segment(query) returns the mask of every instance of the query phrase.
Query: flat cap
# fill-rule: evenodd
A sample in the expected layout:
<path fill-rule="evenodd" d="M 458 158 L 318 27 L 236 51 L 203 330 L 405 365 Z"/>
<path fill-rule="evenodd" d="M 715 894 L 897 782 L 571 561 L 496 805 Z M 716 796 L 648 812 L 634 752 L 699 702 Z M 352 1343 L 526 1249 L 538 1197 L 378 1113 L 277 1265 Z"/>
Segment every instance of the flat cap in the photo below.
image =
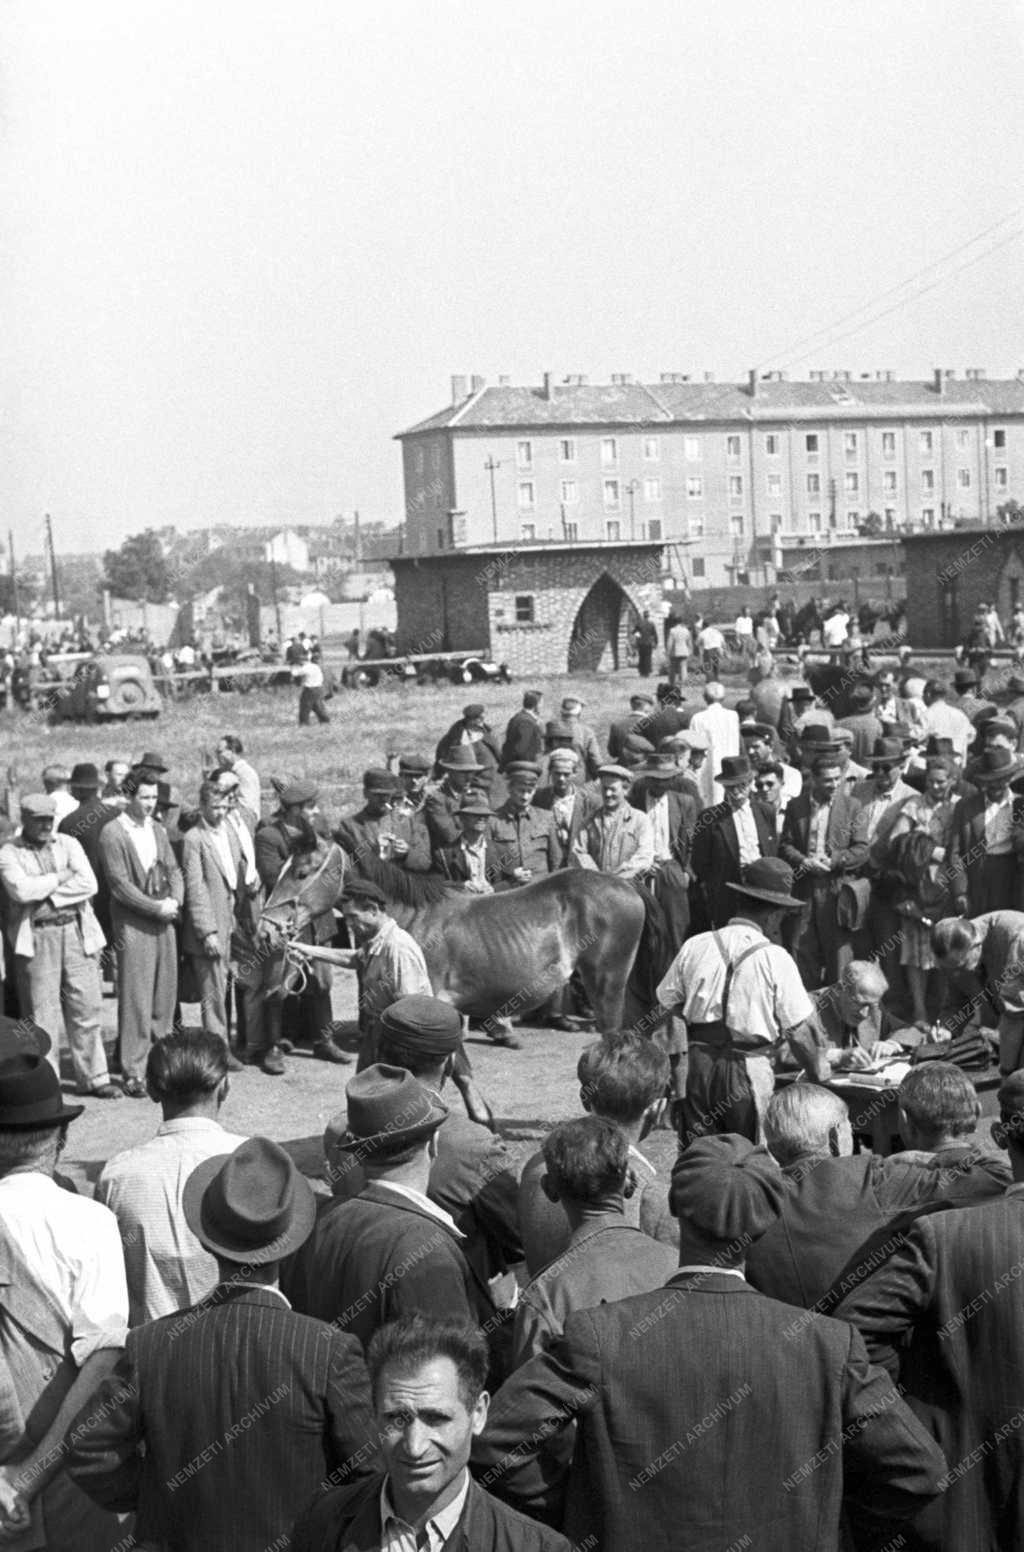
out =
<path fill-rule="evenodd" d="M 774 730 L 770 724 L 753 720 L 742 722 L 740 728 L 741 739 L 761 739 L 771 742 L 774 735 Z"/>
<path fill-rule="evenodd" d="M 692 1143 L 679 1157 L 673 1169 L 669 1196 L 671 1212 L 680 1220 L 681 1230 L 689 1228 L 701 1237 L 725 1243 L 743 1239 L 756 1240 L 768 1230 L 780 1215 L 787 1186 L 778 1165 L 767 1150 L 738 1135 L 729 1134 L 701 1138 Z"/>
<path fill-rule="evenodd" d="M 414 753 L 400 755 L 398 763 L 399 772 L 409 774 L 424 775 L 429 773 L 431 769 L 431 762 L 428 757 Z"/>
<path fill-rule="evenodd" d="M 600 765 L 598 772 L 598 777 L 615 778 L 629 782 L 633 781 L 633 772 L 625 766 L 613 762 Z"/>
<path fill-rule="evenodd" d="M 529 777 L 539 780 L 541 772 L 540 767 L 534 762 L 526 760 L 517 760 L 509 763 L 505 768 L 505 775 L 509 778 L 518 777 Z"/>
<path fill-rule="evenodd" d="M 428 995 L 412 995 L 399 999 L 384 1010 L 380 1019 L 384 1035 L 390 1047 L 420 1056 L 446 1057 L 460 1047 L 462 1040 L 462 1017 L 452 1005 Z"/>
<path fill-rule="evenodd" d="M 343 904 L 348 901 L 355 903 L 371 903 L 383 907 L 386 902 L 386 898 L 382 890 L 370 880 L 352 879 L 344 887 L 341 899 Z"/>
<path fill-rule="evenodd" d="M 553 750 L 548 759 L 549 768 L 566 769 L 573 770 L 579 765 L 579 754 L 574 748 L 564 749 Z"/>
<path fill-rule="evenodd" d="M 560 708 L 562 715 L 572 715 L 575 709 L 581 709 L 586 704 L 584 700 L 577 696 L 572 695 L 563 697 Z"/>
<path fill-rule="evenodd" d="M 364 772 L 362 782 L 364 793 L 375 792 L 392 793 L 397 791 L 399 784 L 397 779 L 389 770 L 382 768 L 371 768 Z"/>
<path fill-rule="evenodd" d="M 480 703 L 471 703 L 464 706 L 462 712 L 463 719 L 470 720 L 485 716 L 486 712 L 485 706 Z"/>
<path fill-rule="evenodd" d="M 282 806 L 288 807 L 316 800 L 319 796 L 319 790 L 314 781 L 307 779 L 293 781 L 282 787 L 279 794 Z"/>
<path fill-rule="evenodd" d="M 47 794 L 36 793 L 23 796 L 20 802 L 20 811 L 23 816 L 31 818 L 54 818 L 56 814 L 56 805 L 54 797 Z"/>
<path fill-rule="evenodd" d="M 487 796 L 478 789 L 466 793 L 461 802 L 457 811 L 459 815 L 467 814 L 490 817 L 493 813 L 492 805 Z"/>

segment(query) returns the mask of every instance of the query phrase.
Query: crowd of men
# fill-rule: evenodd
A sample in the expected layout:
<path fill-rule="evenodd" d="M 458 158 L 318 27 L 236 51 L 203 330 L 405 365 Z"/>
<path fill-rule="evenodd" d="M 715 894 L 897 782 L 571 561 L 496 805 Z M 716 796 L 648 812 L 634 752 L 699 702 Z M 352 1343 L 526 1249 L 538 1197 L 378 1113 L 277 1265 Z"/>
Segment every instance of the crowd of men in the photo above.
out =
<path fill-rule="evenodd" d="M 1024 1171 L 1024 818 L 1016 794 L 1024 732 L 1024 683 L 1011 678 L 997 707 L 964 668 L 950 686 L 882 673 L 853 693 L 848 713 L 755 663 L 738 705 L 711 679 L 688 704 L 680 680 L 638 693 L 600 734 L 573 696 L 549 719 L 535 689 L 499 735 L 474 702 L 428 751 L 407 750 L 364 774 L 362 803 L 328 834 L 313 781 L 276 784 L 272 807 L 239 739 L 225 735 L 191 809 L 180 809 L 160 756 L 47 770 L 0 849 L 8 998 L 0 1041 L 0 1545 L 57 1552 L 338 1552 L 345 1548 L 740 1552 L 1016 1549 L 1024 1538 L 1024 1320 L 1018 1295 Z M 421 944 L 398 924 L 367 860 L 485 896 L 576 867 L 630 881 L 670 947 L 653 1007 L 631 1031 L 603 1031 L 584 1049 L 562 1118 L 521 1168 L 491 1127 L 465 1055 L 465 1020 L 432 986 Z M 313 1185 L 278 1142 L 228 1131 L 220 1118 L 233 1076 L 246 1063 L 279 1077 L 295 1040 L 333 1067 L 353 1063 L 330 1013 L 333 964 L 359 972 L 358 1060 L 324 1136 L 321 1176 Z M 107 1159 L 89 1199 L 60 1172 L 60 1153 L 84 1106 L 67 1102 L 59 1077 L 61 1024 L 80 1093 L 158 1107 L 152 1137 Z M 328 887 L 302 927 L 306 973 L 267 1000 L 258 925 L 341 849 L 347 880 L 337 913 Z M 865 1151 L 836 1082 L 897 1060 L 899 1153 Z M 573 979 L 531 1019 L 585 1029 L 594 1015 Z M 991 1143 L 968 1065 L 979 1052 L 1002 1073 Z M 99 1023 L 104 973 L 117 991 L 118 1040 L 108 1057 Z M 678 1156 L 666 1179 L 644 1142 L 666 1125 L 678 1131 Z M 514 1048 L 516 1030 L 501 1023 L 484 1032 Z"/>

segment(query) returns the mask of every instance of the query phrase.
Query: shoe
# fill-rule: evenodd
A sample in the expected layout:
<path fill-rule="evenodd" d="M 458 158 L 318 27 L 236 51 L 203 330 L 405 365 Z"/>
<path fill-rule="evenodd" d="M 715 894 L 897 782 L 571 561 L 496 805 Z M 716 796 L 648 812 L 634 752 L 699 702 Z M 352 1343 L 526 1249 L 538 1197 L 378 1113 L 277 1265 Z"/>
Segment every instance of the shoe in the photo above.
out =
<path fill-rule="evenodd" d="M 282 1037 L 278 1043 L 279 1050 L 285 1054 L 290 1054 L 295 1050 L 294 1043 L 289 1039 Z"/>
<path fill-rule="evenodd" d="M 124 1080 L 123 1087 L 123 1092 L 126 1097 L 141 1099 L 148 1098 L 146 1087 L 142 1080 L 132 1077 Z"/>
<path fill-rule="evenodd" d="M 348 1065 L 352 1063 L 355 1058 L 343 1051 L 331 1040 L 323 1040 L 315 1043 L 312 1048 L 312 1053 L 315 1058 L 334 1064 L 343 1064 Z"/>
<path fill-rule="evenodd" d="M 107 1083 L 86 1092 L 89 1097 L 111 1100 L 118 1100 L 123 1097 L 123 1091 L 117 1084 Z"/>
<path fill-rule="evenodd" d="M 260 1061 L 260 1066 L 263 1072 L 269 1075 L 276 1076 L 284 1075 L 286 1069 L 283 1054 L 280 1046 L 275 1045 L 270 1047 L 264 1052 Z"/>
<path fill-rule="evenodd" d="M 513 1050 L 522 1049 L 522 1041 L 512 1030 L 495 1032 L 487 1031 L 491 1042 L 498 1046 Z"/>
<path fill-rule="evenodd" d="M 227 1059 L 227 1072 L 238 1072 L 243 1070 L 244 1064 L 234 1053 L 229 1051 Z"/>

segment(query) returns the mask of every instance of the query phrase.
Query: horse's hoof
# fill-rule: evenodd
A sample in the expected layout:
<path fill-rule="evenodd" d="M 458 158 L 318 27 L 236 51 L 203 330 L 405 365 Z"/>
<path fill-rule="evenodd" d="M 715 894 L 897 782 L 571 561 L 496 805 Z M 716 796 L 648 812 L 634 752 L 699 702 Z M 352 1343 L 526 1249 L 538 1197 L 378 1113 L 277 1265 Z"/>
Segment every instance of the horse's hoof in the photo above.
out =
<path fill-rule="evenodd" d="M 510 1031 L 501 1031 L 494 1033 L 488 1032 L 490 1040 L 495 1045 L 514 1050 L 522 1048 L 522 1041 L 514 1032 Z"/>

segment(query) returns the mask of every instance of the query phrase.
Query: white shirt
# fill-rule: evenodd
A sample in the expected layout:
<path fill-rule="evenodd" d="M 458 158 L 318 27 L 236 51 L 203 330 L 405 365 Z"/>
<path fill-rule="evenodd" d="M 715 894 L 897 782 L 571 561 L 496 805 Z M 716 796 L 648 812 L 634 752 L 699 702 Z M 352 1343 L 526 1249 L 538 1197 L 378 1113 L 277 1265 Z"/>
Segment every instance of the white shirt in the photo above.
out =
<path fill-rule="evenodd" d="M 185 1183 L 196 1166 L 214 1156 L 231 1154 L 246 1139 L 223 1128 L 217 1121 L 203 1117 L 183 1117 L 163 1123 L 153 1137 L 108 1159 L 96 1185 L 96 1200 L 105 1204 L 116 1217 L 124 1253 L 132 1327 L 187 1307 L 206 1297 L 218 1282 L 216 1259 L 204 1249 L 186 1224 L 181 1204 Z"/>
<path fill-rule="evenodd" d="M 849 622 L 849 616 L 842 611 L 825 620 L 822 627 L 822 635 L 824 644 L 829 647 L 835 647 L 840 646 L 846 641 Z"/>
<path fill-rule="evenodd" d="M 739 636 L 743 636 L 752 637 L 754 628 L 753 618 L 748 615 L 741 615 L 736 618 L 734 625 L 735 633 Z"/>
<path fill-rule="evenodd" d="M 668 634 L 667 648 L 669 655 L 675 657 L 688 657 L 692 651 L 692 637 L 689 627 L 681 623 L 672 627 Z"/>
<path fill-rule="evenodd" d="M 740 727 L 738 714 L 716 702 L 695 713 L 691 720 L 691 729 L 704 735 L 708 744 L 708 754 L 695 778 L 705 807 L 723 801 L 724 791 L 713 777 L 721 767 L 722 758 L 738 756 L 741 751 Z"/>
<path fill-rule="evenodd" d="M 732 811 L 739 847 L 739 858 L 741 867 L 759 859 L 763 855 L 752 810 L 749 802 Z"/>
<path fill-rule="evenodd" d="M 10 1175 L 0 1180 L 0 1237 L 17 1273 L 40 1287 L 70 1333 L 70 1351 L 79 1368 L 95 1351 L 124 1347 L 128 1326 L 128 1299 L 120 1234 L 114 1215 L 101 1203 L 67 1192 L 45 1174 L 33 1171 Z"/>
<path fill-rule="evenodd" d="M 985 847 L 988 855 L 1008 855 L 1012 849 L 1011 841 L 1013 814 L 1013 793 L 1010 789 L 996 802 L 986 802 L 984 812 Z"/>
<path fill-rule="evenodd" d="M 55 805 L 54 830 L 58 829 L 62 821 L 72 813 L 76 811 L 79 805 L 69 791 L 58 790 L 50 794 Z"/>
<path fill-rule="evenodd" d="M 709 1023 L 721 1019 L 727 960 L 734 964 L 750 945 L 764 945 L 757 954 L 748 958 L 732 977 L 729 1001 L 729 1029 L 733 1034 L 759 1044 L 770 1045 L 812 1016 L 813 1007 L 792 957 L 782 946 L 772 944 L 754 923 L 736 917 L 723 928 L 691 937 L 683 946 L 657 990 L 658 1002 L 665 1008 L 681 1006 L 681 1016 L 689 1023 Z"/>
<path fill-rule="evenodd" d="M 725 640 L 723 634 L 717 627 L 709 625 L 702 628 L 698 637 L 698 643 L 702 651 L 722 651 L 725 646 Z"/>
<path fill-rule="evenodd" d="M 323 687 L 324 681 L 324 674 L 321 664 L 310 659 L 296 669 L 296 676 L 303 689 L 318 689 Z"/>
<path fill-rule="evenodd" d="M 236 758 L 231 772 L 239 782 L 238 801 L 258 819 L 261 813 L 262 796 L 260 779 L 254 768 L 244 759 Z"/>
<path fill-rule="evenodd" d="M 923 721 L 926 734 L 930 734 L 951 739 L 954 749 L 962 762 L 966 761 L 969 748 L 975 738 L 975 729 L 965 714 L 957 708 L 940 699 L 925 708 Z"/>
<path fill-rule="evenodd" d="M 480 892 L 494 892 L 487 872 L 487 836 L 483 835 L 471 846 L 464 838 L 461 842 L 461 847 L 469 869 L 469 882 Z"/>
<path fill-rule="evenodd" d="M 231 849 L 229 837 L 225 826 L 227 818 L 223 818 L 219 824 L 211 825 L 204 820 L 203 823 L 209 834 L 220 868 L 229 887 L 233 892 L 236 887 L 238 871 Z"/>
<path fill-rule="evenodd" d="M 139 821 L 124 811 L 118 816 L 118 820 L 126 830 L 143 869 L 148 874 L 158 861 L 158 848 L 153 818 L 149 817 Z"/>
<path fill-rule="evenodd" d="M 389 1478 L 385 1478 L 380 1494 L 381 1552 L 417 1552 L 418 1547 L 427 1552 L 441 1552 L 453 1535 L 463 1512 L 468 1494 L 470 1481 L 468 1469 L 464 1467 L 462 1488 L 445 1508 L 424 1523 L 422 1533 L 426 1538 L 425 1544 L 417 1539 L 417 1533 L 413 1527 L 399 1517 L 392 1506 L 389 1493 Z"/>
<path fill-rule="evenodd" d="M 653 800 L 648 796 L 647 816 L 650 822 L 654 851 L 654 861 L 663 862 L 671 859 L 671 839 L 669 821 L 669 808 L 667 792 L 663 792 Z"/>

